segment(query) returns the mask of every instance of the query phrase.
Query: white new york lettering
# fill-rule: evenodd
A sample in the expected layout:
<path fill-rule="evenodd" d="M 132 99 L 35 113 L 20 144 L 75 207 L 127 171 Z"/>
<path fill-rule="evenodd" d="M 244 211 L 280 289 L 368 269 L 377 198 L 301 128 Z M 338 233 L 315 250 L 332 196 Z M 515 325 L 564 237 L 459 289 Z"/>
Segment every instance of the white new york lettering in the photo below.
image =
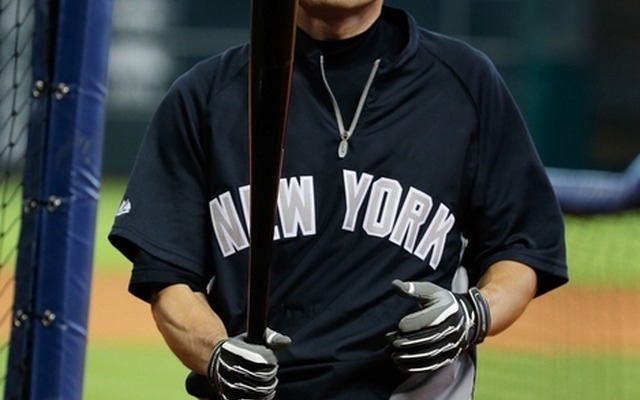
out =
<path fill-rule="evenodd" d="M 249 234 L 250 234 L 250 189 L 249 185 L 239 187 L 238 192 L 240 197 L 241 205 L 245 222 L 245 225 Z"/>
<path fill-rule="evenodd" d="M 447 237 L 455 223 L 455 217 L 444 204 L 439 204 L 436 211 L 433 197 L 411 186 L 404 197 L 404 190 L 399 181 L 385 177 L 374 179 L 373 175 L 362 173 L 359 178 L 355 171 L 343 170 L 343 176 L 345 207 L 342 229 L 354 233 L 359 219 L 364 232 L 370 237 L 384 238 L 424 261 L 429 257 L 428 263 L 435 271 L 442 260 L 447 242 Z M 314 180 L 312 176 L 301 176 L 280 180 L 277 207 L 277 223 L 274 227 L 274 240 L 294 238 L 298 236 L 309 236 L 317 234 L 316 197 Z M 223 256 L 227 257 L 250 247 L 249 233 L 251 224 L 250 207 L 250 187 L 246 185 L 238 188 L 238 203 L 234 204 L 233 198 L 230 192 L 225 192 L 209 202 L 210 215 L 214 233 Z"/>
<path fill-rule="evenodd" d="M 355 171 L 343 170 L 343 176 L 346 206 L 346 210 L 343 222 L 342 229 L 353 232 L 355 228 L 358 213 L 363 203 L 365 197 L 373 180 L 373 176 L 369 174 L 363 173 L 359 182 Z"/>
<path fill-rule="evenodd" d="M 418 236 L 419 230 L 426 221 L 433 205 L 433 201 L 430 196 L 412 187 L 411 186 L 408 193 L 401 210 L 390 238 L 391 242 L 399 246 L 403 246 L 408 252 L 413 253 Z"/>
<path fill-rule="evenodd" d="M 285 238 L 291 238 L 296 236 L 299 229 L 303 236 L 313 235 L 316 233 L 315 200 L 313 178 L 309 176 L 304 176 L 299 179 L 291 178 L 289 182 L 285 179 L 281 179 L 279 189 L 278 204 L 279 220 L 282 231 Z"/>
<path fill-rule="evenodd" d="M 455 218 L 444 204 L 440 205 L 428 228 L 417 247 L 414 254 L 424 261 L 431 250 L 431 256 L 428 264 L 435 270 L 438 266 L 442 258 L 446 243 L 446 239 L 455 222 Z"/>
<path fill-rule="evenodd" d="M 233 202 L 231 194 L 228 191 L 216 198 L 210 201 L 209 206 L 212 223 L 217 240 L 222 253 L 226 257 L 238 251 L 249 247 L 249 242 L 241 224 L 239 216 Z"/>
<path fill-rule="evenodd" d="M 393 228 L 402 193 L 402 187 L 398 181 L 386 178 L 379 178 L 373 185 L 363 224 L 363 228 L 369 235 L 377 237 L 385 237 L 390 234 Z"/>
<path fill-rule="evenodd" d="M 346 211 L 342 228 L 347 231 L 354 232 L 356 223 L 365 200 L 368 195 L 368 203 L 364 212 L 362 228 L 369 236 L 382 238 L 387 237 L 389 241 L 395 244 L 424 261 L 430 253 L 429 265 L 435 270 L 442 260 L 448 235 L 455 223 L 455 217 L 444 204 L 440 204 L 431 221 L 427 223 L 429 217 L 433 212 L 434 204 L 433 197 L 411 186 L 402 203 L 403 188 L 399 181 L 389 178 L 379 178 L 374 181 L 374 177 L 369 174 L 363 173 L 358 181 L 355 171 L 343 170 L 346 205 Z M 420 232 L 426 230 L 417 244 Z"/>

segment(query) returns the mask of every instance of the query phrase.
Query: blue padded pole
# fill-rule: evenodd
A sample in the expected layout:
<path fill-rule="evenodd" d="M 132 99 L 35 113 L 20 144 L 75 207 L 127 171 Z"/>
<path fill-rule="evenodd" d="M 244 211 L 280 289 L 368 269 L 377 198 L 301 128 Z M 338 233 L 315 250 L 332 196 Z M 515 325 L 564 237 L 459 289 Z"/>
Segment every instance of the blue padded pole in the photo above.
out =
<path fill-rule="evenodd" d="M 46 144 L 46 158 L 42 172 L 44 177 L 41 198 L 43 204 L 36 285 L 32 372 L 30 386 L 30 399 L 82 399 L 85 356 L 97 202 L 99 193 L 106 95 L 106 83 L 111 24 L 112 0 L 59 0 L 57 4 L 56 41 L 53 50 L 53 72 L 48 90 L 50 114 Z"/>

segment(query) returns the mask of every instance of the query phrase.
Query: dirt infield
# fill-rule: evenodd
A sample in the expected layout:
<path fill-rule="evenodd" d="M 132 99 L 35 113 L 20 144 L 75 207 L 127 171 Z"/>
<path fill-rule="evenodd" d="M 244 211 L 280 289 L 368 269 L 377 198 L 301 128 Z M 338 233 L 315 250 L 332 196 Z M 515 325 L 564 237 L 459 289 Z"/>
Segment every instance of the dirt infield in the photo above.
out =
<path fill-rule="evenodd" d="M 162 343 L 162 338 L 156 328 L 150 312 L 149 305 L 135 298 L 127 292 L 128 276 L 99 276 L 94 278 L 92 285 L 89 321 L 89 341 L 116 341 L 153 342 Z"/>
<path fill-rule="evenodd" d="M 640 355 L 640 292 L 608 289 L 572 287 L 568 285 L 533 301 L 523 316 L 508 330 L 496 337 L 487 339 L 485 346 L 498 349 L 543 352 L 578 352 L 582 353 Z M 100 341 L 163 342 L 151 317 L 148 305 L 127 294 L 127 277 L 97 276 L 93 281 L 89 325 L 89 341 Z"/>
<path fill-rule="evenodd" d="M 640 292 L 635 291 L 591 288 L 578 288 L 567 286 L 534 300 L 520 319 L 506 331 L 498 336 L 487 340 L 487 344 L 500 348 L 518 350 L 530 350 L 540 352 L 573 352 L 598 354 L 603 353 L 611 354 L 640 355 Z"/>

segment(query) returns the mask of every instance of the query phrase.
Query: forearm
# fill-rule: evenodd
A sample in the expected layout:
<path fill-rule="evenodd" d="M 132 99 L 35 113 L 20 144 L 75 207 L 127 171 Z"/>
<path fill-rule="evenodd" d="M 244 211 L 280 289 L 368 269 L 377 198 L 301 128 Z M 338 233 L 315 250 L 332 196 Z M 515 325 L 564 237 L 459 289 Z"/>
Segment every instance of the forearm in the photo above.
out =
<path fill-rule="evenodd" d="M 227 338 L 227 333 L 223 323 L 208 304 L 205 295 L 201 293 L 194 292 L 186 285 L 179 284 L 166 287 L 152 297 L 151 308 L 154 319 L 159 330 L 169 347 L 185 366 L 197 373 L 205 375 L 210 356 L 216 344 L 221 340 Z"/>
<path fill-rule="evenodd" d="M 500 261 L 489 268 L 478 283 L 478 287 L 488 303 L 491 317 L 491 325 L 488 334 L 490 336 L 495 335 L 503 331 L 515 322 L 522 314 L 535 295 L 537 288 L 537 279 L 535 271 L 526 265 L 513 261 Z"/>

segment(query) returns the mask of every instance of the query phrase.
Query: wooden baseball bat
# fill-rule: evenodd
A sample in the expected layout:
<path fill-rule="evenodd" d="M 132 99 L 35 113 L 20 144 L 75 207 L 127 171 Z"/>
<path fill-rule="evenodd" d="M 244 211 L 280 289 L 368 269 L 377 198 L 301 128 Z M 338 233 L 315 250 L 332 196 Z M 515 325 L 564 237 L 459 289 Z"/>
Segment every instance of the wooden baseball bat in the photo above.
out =
<path fill-rule="evenodd" d="M 249 126 L 250 221 L 249 278 L 248 287 L 247 324 L 248 340 L 253 343 L 264 343 L 264 332 L 267 325 L 270 279 L 270 272 L 273 255 L 273 245 L 276 210 L 292 76 L 293 64 L 293 51 L 295 40 L 295 19 L 297 0 L 251 0 L 251 11 L 249 52 L 249 113 L 248 118 Z"/>

